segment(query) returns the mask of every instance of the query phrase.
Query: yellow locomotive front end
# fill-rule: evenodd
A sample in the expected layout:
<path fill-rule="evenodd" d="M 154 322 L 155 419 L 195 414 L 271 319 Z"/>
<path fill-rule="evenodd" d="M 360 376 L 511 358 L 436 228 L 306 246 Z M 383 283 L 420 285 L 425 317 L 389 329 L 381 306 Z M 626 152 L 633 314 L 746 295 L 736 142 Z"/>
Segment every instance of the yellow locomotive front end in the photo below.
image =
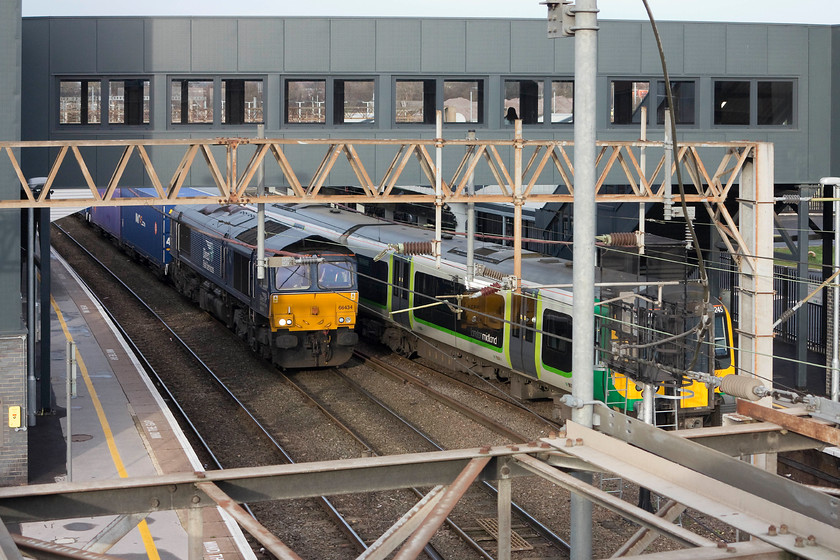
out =
<path fill-rule="evenodd" d="M 341 364 L 349 358 L 358 340 L 355 330 L 358 306 L 355 259 L 344 255 L 328 259 L 321 257 L 314 259 L 296 259 L 287 261 L 289 265 L 273 268 L 273 284 L 270 296 L 269 318 L 276 361 L 287 367 L 327 366 Z"/>

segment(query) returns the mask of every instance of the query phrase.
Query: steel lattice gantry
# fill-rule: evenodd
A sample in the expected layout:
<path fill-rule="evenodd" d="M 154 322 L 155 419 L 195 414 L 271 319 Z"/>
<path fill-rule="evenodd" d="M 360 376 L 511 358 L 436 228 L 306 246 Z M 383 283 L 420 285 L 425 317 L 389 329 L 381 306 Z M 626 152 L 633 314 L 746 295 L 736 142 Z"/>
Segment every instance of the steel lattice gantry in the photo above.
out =
<path fill-rule="evenodd" d="M 575 197 L 572 141 L 524 139 L 519 125 L 511 140 L 471 140 L 438 138 L 405 140 L 216 138 L 212 139 L 0 142 L 21 187 L 20 198 L 0 200 L 0 208 L 75 207 L 119 205 L 298 203 L 376 204 L 387 203 L 431 203 L 439 210 L 444 204 L 493 202 L 511 204 L 515 210 L 514 232 L 521 232 L 521 210 L 525 202 L 573 203 Z M 765 142 L 712 142 L 678 143 L 672 151 L 661 141 L 597 142 L 595 202 L 698 204 L 704 207 L 742 273 L 739 307 L 744 318 L 739 328 L 739 367 L 743 373 L 772 372 L 772 347 L 773 145 Z M 42 189 L 34 191 L 20 164 L 20 151 L 45 149 L 53 157 Z M 154 189 L 153 197 L 122 199 L 117 194 L 130 161 L 140 163 L 144 184 Z M 68 168 L 82 175 L 88 196 L 64 200 L 55 180 Z M 270 189 L 260 196 L 255 188 L 260 167 L 266 170 L 276 164 L 286 192 Z M 210 176 L 212 196 L 180 196 L 191 173 Z M 470 195 L 467 186 L 476 173 L 498 186 L 498 192 Z M 404 193 L 398 187 L 413 184 L 408 177 L 422 177 L 432 186 L 430 194 Z M 393 154 L 377 178 L 370 173 L 377 166 L 360 154 L 370 152 Z M 338 192 L 327 188 L 341 171 L 354 179 L 351 190 Z M 112 170 L 107 181 L 96 179 L 85 156 L 93 152 L 98 170 Z M 735 185 L 739 187 L 737 219 L 725 205 Z M 514 240 L 516 278 L 521 278 L 521 233 Z M 673 179 L 678 164 L 687 180 L 680 192 L 674 192 Z M 178 162 L 166 177 L 154 159 Z M 318 161 L 313 169 L 292 161 Z M 302 150 L 314 153 L 316 157 L 300 157 Z M 443 156 L 454 165 L 443 170 Z M 625 185 L 617 195 L 610 185 Z M 548 193 L 544 185 L 553 185 Z"/>
<path fill-rule="evenodd" d="M 656 535 L 662 535 L 690 549 L 693 558 L 731 558 L 735 557 L 788 558 L 790 554 L 813 559 L 836 558 L 840 550 L 840 500 L 738 460 L 739 454 L 817 447 L 825 443 L 793 432 L 799 428 L 759 423 L 744 431 L 743 426 L 666 432 L 603 407 L 597 407 L 598 432 L 570 422 L 565 432 L 528 444 L 344 460 L 166 475 L 154 477 L 0 488 L 0 551 L 37 550 L 53 545 L 6 533 L 3 524 L 119 514 L 132 521 L 124 524 L 126 533 L 148 513 L 163 510 L 186 510 L 188 518 L 206 507 L 222 506 L 265 547 L 280 558 L 296 558 L 295 553 L 242 510 L 238 504 L 416 487 L 435 488 L 366 551 L 363 558 L 384 558 L 400 547 L 399 557 L 410 557 L 424 545 L 465 491 L 474 481 L 497 481 L 500 488 L 499 512 L 500 528 L 509 530 L 510 494 L 501 491 L 512 479 L 536 475 L 621 515 Z M 653 488 L 677 505 L 703 512 L 755 537 L 754 541 L 722 544 L 686 530 L 665 515 L 652 514 L 567 474 L 566 469 L 610 472 L 641 485 Z M 629 541 L 623 552 L 637 555 L 654 539 L 640 536 Z M 755 434 L 773 432 L 772 444 Z"/>

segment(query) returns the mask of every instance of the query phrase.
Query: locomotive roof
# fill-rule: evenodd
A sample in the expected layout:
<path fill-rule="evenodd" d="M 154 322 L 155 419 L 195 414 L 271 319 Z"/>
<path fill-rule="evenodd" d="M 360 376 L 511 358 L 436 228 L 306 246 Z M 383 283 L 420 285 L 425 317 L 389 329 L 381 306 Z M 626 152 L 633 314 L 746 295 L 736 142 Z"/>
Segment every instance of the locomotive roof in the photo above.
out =
<path fill-rule="evenodd" d="M 356 252 L 377 254 L 389 244 L 396 243 L 431 241 L 435 235 L 434 230 L 385 220 L 346 209 L 333 208 L 323 205 L 272 205 L 266 212 L 277 211 L 279 221 L 289 224 L 289 220 L 302 223 L 306 231 L 346 244 Z M 571 261 L 547 256 L 527 250 L 522 250 L 522 273 L 524 285 L 571 284 L 572 279 Z M 514 251 L 512 247 L 476 240 L 474 253 L 476 262 L 506 275 L 514 275 Z M 456 274 L 466 270 L 467 252 L 467 241 L 464 235 L 443 234 L 442 255 L 443 264 L 453 267 Z M 414 259 L 427 259 L 433 263 L 433 257 L 415 255 Z"/>
<path fill-rule="evenodd" d="M 224 206 L 214 205 L 203 206 L 191 205 L 180 205 L 173 207 L 172 215 L 208 235 L 238 241 L 240 246 L 253 249 L 257 243 L 257 213 L 253 208 L 239 205 L 228 205 Z M 304 239 L 311 238 L 312 234 L 297 226 L 281 223 L 267 216 L 265 222 L 266 241 L 265 246 L 267 251 L 282 251 Z M 337 245 L 336 252 L 344 252 Z"/>

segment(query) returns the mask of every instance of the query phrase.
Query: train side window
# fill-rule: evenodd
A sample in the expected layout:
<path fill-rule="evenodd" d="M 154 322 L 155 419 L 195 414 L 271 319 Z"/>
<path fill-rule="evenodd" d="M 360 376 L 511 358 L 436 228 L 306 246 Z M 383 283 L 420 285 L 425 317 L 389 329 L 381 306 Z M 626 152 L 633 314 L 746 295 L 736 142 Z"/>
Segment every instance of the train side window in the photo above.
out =
<path fill-rule="evenodd" d="M 455 313 L 444 303 L 437 304 L 441 300 L 436 297 L 456 294 L 456 287 L 455 282 L 418 272 L 415 277 L 415 303 L 417 307 L 414 312 L 416 318 L 449 330 L 454 332 L 456 325 Z M 436 304 L 428 307 L 421 307 L 430 304 Z"/>
<path fill-rule="evenodd" d="M 100 80 L 60 80 L 59 85 L 59 125 L 72 125 L 101 124 L 101 105 L 102 89 Z"/>
<path fill-rule="evenodd" d="M 490 295 L 473 298 L 464 298 L 461 302 L 462 307 L 458 323 L 459 331 L 462 335 L 490 345 L 499 348 L 503 347 L 505 316 L 505 298 L 498 294 L 490 294 Z"/>
<path fill-rule="evenodd" d="M 354 268 L 352 263 L 348 261 L 342 262 L 326 262 L 318 264 L 318 286 L 324 289 L 348 289 L 353 287 L 353 276 Z"/>
<path fill-rule="evenodd" d="M 280 267 L 276 268 L 274 277 L 276 290 L 296 290 L 309 288 L 311 284 L 310 275 L 310 269 L 309 265 L 297 265 L 299 266 Z"/>
<path fill-rule="evenodd" d="M 564 372 L 572 371 L 572 320 L 570 316 L 550 310 L 546 310 L 543 316 L 542 333 L 542 360 L 544 364 Z"/>
<path fill-rule="evenodd" d="M 388 266 L 387 262 L 381 261 L 374 262 L 371 258 L 359 255 L 358 258 L 358 281 L 360 293 L 365 294 L 368 300 L 383 307 L 387 304 L 388 284 Z"/>

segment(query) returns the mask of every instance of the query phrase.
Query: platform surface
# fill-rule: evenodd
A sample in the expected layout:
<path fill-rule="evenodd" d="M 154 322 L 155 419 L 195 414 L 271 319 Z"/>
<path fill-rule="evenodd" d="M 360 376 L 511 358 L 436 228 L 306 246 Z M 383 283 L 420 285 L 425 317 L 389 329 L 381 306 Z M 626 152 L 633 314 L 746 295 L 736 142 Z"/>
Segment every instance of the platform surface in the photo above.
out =
<path fill-rule="evenodd" d="M 30 427 L 30 484 L 40 484 L 68 480 L 66 436 L 68 432 L 66 342 L 72 338 L 77 350 L 76 393 L 70 399 L 71 481 L 76 482 L 199 471 L 203 468 L 174 418 L 157 392 L 136 357 L 97 301 L 63 260 L 53 252 L 52 259 L 52 283 L 51 360 L 51 381 L 54 398 L 54 415 L 38 418 L 36 427 Z M 170 510 L 151 514 L 108 550 L 97 551 L 123 558 L 188 559 L 188 535 L 185 529 L 187 519 Z M 229 560 L 255 558 L 240 528 L 228 515 L 217 508 L 205 508 L 203 532 L 204 559 Z M 26 523 L 20 527 L 24 536 L 79 548 L 89 545 L 99 532 L 114 520 L 116 515 L 92 518 L 59 520 L 44 523 Z"/>

